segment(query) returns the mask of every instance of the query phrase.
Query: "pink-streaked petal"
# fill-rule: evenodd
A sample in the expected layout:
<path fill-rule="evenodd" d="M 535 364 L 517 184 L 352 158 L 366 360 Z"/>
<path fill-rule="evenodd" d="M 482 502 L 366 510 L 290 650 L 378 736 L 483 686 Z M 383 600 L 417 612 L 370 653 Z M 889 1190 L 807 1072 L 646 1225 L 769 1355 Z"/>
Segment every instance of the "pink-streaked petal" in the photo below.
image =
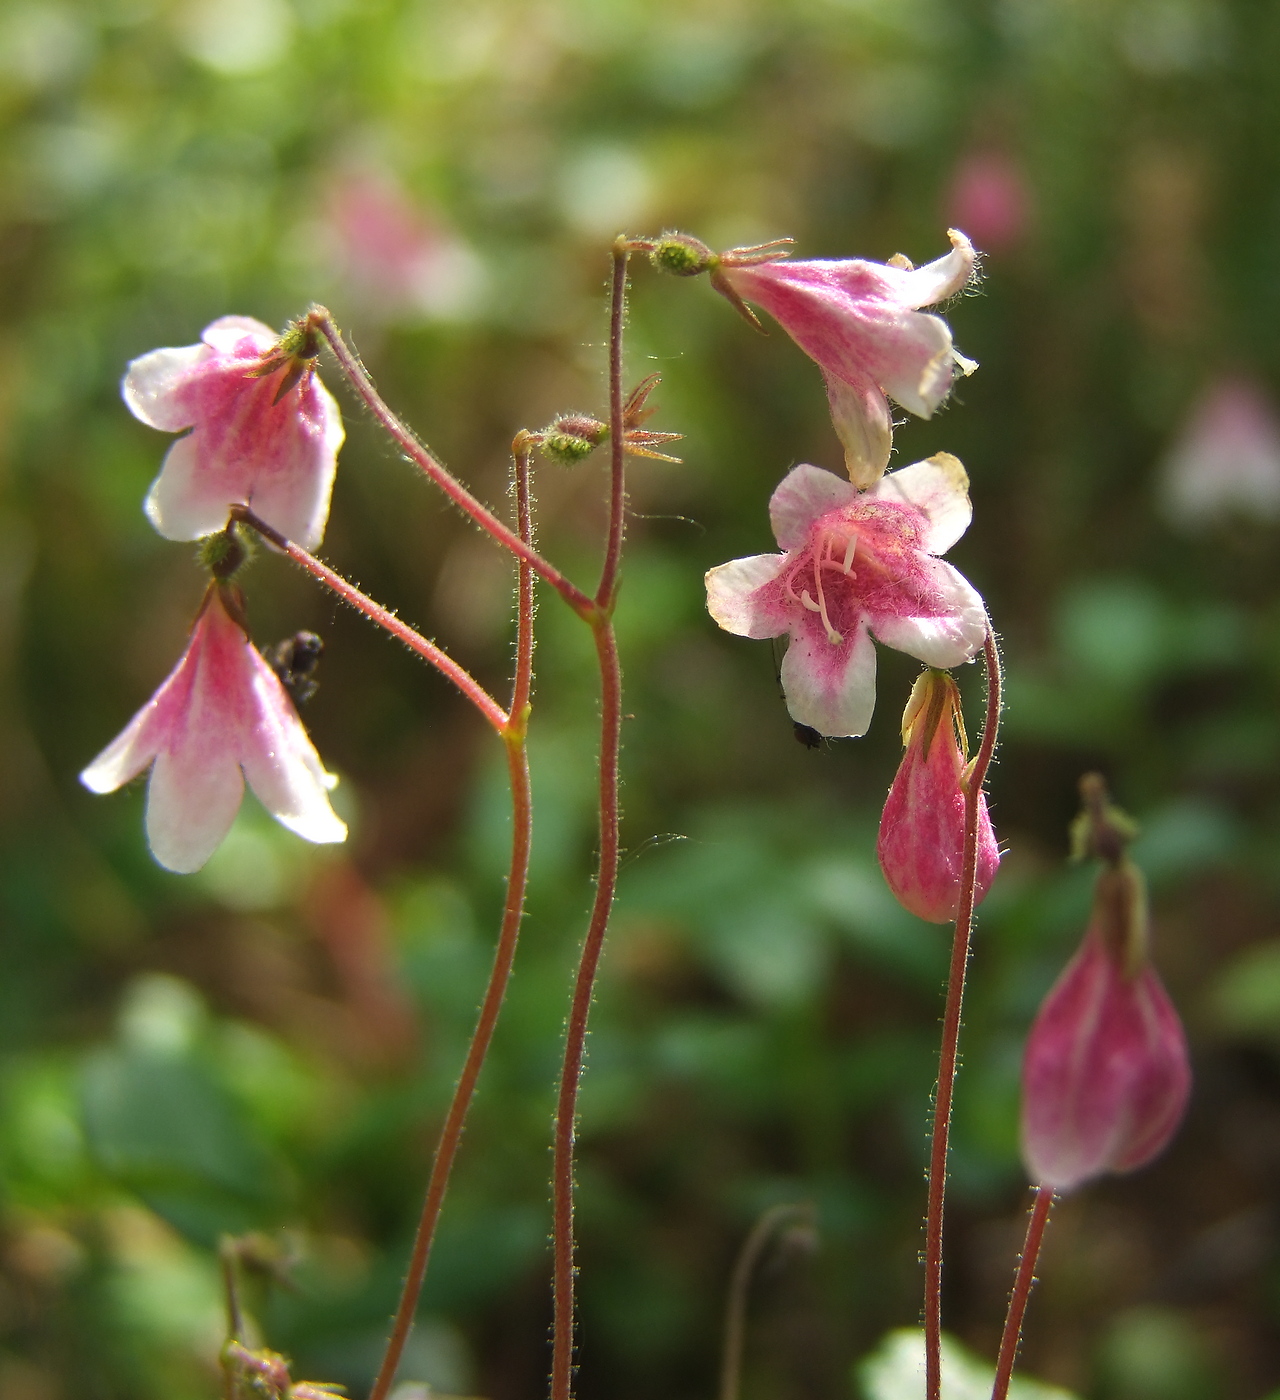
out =
<path fill-rule="evenodd" d="M 705 574 L 708 612 L 721 628 L 736 635 L 758 639 L 776 636 L 787 630 L 786 617 L 780 618 L 774 605 L 759 595 L 759 590 L 776 578 L 786 558 L 778 553 L 741 558 L 713 568 Z"/>
<path fill-rule="evenodd" d="M 149 782 L 145 824 L 151 852 L 161 865 L 177 873 L 191 873 L 203 867 L 231 828 L 242 799 L 243 781 L 239 766 L 228 752 L 215 750 L 190 734 L 189 740 L 173 753 L 161 752 L 156 759 Z"/>
<path fill-rule="evenodd" d="M 958 230 L 948 229 L 948 236 L 953 246 L 949 253 L 921 267 L 909 271 L 903 270 L 898 273 L 903 304 L 912 308 L 931 306 L 946 300 L 962 290 L 971 280 L 976 262 L 976 253 L 968 238 Z"/>
<path fill-rule="evenodd" d="M 202 341 L 220 353 L 226 355 L 238 355 L 242 358 L 260 355 L 271 349 L 279 340 L 278 334 L 263 323 L 249 316 L 229 315 L 218 319 L 206 327 L 202 333 Z"/>
<path fill-rule="evenodd" d="M 875 379 L 894 400 L 919 417 L 929 418 L 949 392 L 954 375 L 955 359 L 950 330 L 940 318 L 926 313 L 908 311 L 902 313 L 891 335 L 887 330 L 878 336 L 870 363 Z"/>
<path fill-rule="evenodd" d="M 172 443 L 144 504 L 145 513 L 156 530 L 167 539 L 182 541 L 198 539 L 223 529 L 227 525 L 229 504 L 245 500 L 249 490 L 244 471 L 223 470 L 209 465 L 207 447 L 200 429 Z"/>
<path fill-rule="evenodd" d="M 803 547 L 815 522 L 830 510 L 851 505 L 856 498 L 857 491 L 850 483 L 828 471 L 803 463 L 792 469 L 775 490 L 769 504 L 771 524 L 777 541 L 783 549 L 792 550 Z"/>
<path fill-rule="evenodd" d="M 832 421 L 845 453 L 846 468 L 852 483 L 857 489 L 866 489 L 882 476 L 889 461 L 892 438 L 892 420 L 885 394 L 869 379 L 856 387 L 824 370 Z"/>
<path fill-rule="evenodd" d="M 963 534 L 972 520 L 972 508 L 968 492 L 969 480 L 961 462 L 950 453 L 939 453 L 929 459 L 897 470 L 884 477 L 872 487 L 870 493 L 877 498 L 911 506 L 923 513 L 928 523 L 920 547 L 934 555 L 944 554 Z"/>
<path fill-rule="evenodd" d="M 875 635 L 881 642 L 916 658 L 932 667 L 949 668 L 971 660 L 984 643 L 989 625 L 982 598 L 969 582 L 955 569 L 944 561 L 921 554 L 919 562 L 925 586 L 932 595 L 931 605 L 938 610 L 929 616 L 901 616 L 882 612 L 872 617 L 871 625 Z"/>
<path fill-rule="evenodd" d="M 261 463 L 245 498 L 257 514 L 303 548 L 314 549 L 323 538 L 337 465 L 337 454 L 346 436 L 337 402 L 315 375 L 310 378 L 288 435 L 282 435 L 279 458 Z"/>
<path fill-rule="evenodd" d="M 188 384 L 195 373 L 213 358 L 213 350 L 203 343 L 189 346 L 156 349 L 130 362 L 121 384 L 121 394 L 129 410 L 142 422 L 161 431 L 176 432 L 190 427 L 195 421 L 192 405 L 180 391 Z"/>
<path fill-rule="evenodd" d="M 303 838 L 319 844 L 345 841 L 348 829 L 333 811 L 326 792 L 337 782 L 324 768 L 279 680 L 254 649 L 248 647 L 248 658 L 252 671 L 252 693 L 257 722 L 249 732 L 241 736 L 241 764 L 252 791 L 277 820 Z"/>
<path fill-rule="evenodd" d="M 843 644 L 833 645 L 818 625 L 805 625 L 795 630 L 781 666 L 781 680 L 790 716 L 796 721 L 830 737 L 859 737 L 868 730 L 874 709 L 876 665 L 875 650 L 864 623 Z"/>

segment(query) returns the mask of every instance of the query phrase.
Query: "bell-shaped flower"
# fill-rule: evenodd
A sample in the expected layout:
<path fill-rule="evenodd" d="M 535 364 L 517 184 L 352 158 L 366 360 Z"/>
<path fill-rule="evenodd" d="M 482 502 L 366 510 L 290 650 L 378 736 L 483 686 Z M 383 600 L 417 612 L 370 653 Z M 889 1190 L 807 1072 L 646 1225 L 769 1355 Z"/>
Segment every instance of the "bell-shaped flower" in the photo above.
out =
<path fill-rule="evenodd" d="M 918 310 L 948 299 L 965 287 L 973 275 L 976 253 L 966 236 L 952 229 L 952 252 L 922 267 L 914 268 L 903 258 L 886 265 L 858 259 L 823 261 L 758 260 L 747 249 L 740 264 L 732 251 L 721 256 L 712 272 L 713 284 L 731 294 L 731 299 L 753 302 L 768 312 L 824 371 L 835 428 L 844 447 L 849 477 L 857 487 L 869 487 L 883 474 L 890 456 L 892 421 L 886 394 L 912 413 L 928 419 L 950 391 L 956 370 L 968 375 L 977 366 L 954 351 L 950 329 L 941 318 Z"/>
<path fill-rule="evenodd" d="M 1214 381 L 1197 401 L 1186 424 L 1164 462 L 1159 479 L 1160 503 L 1171 522 L 1189 530 L 1202 530 L 1207 522 L 1241 516 L 1272 522 L 1280 518 L 1280 419 L 1270 398 L 1253 379 L 1230 374 Z"/>
<path fill-rule="evenodd" d="M 200 869 L 225 837 L 241 804 L 245 779 L 266 808 L 285 826 L 312 842 L 327 843 L 345 840 L 346 827 L 333 811 L 327 793 L 337 780 L 326 773 L 280 680 L 248 639 L 239 619 L 240 607 L 235 590 L 212 583 L 183 655 L 171 674 L 120 735 L 81 773 L 81 781 L 94 793 L 112 792 L 151 766 L 146 809 L 146 829 L 151 850 L 160 864 L 181 874 Z"/>
<path fill-rule="evenodd" d="M 971 518 L 967 475 L 957 458 L 944 453 L 885 476 L 862 492 L 840 477 L 812 465 L 796 466 L 775 490 L 769 506 L 774 534 L 785 553 L 745 557 L 711 569 L 706 576 L 709 613 L 722 628 L 737 635 L 761 639 L 787 634 L 791 641 L 781 667 L 781 679 L 791 718 L 828 736 L 859 736 L 868 730 L 875 702 L 875 654 L 871 636 L 934 667 L 948 668 L 973 658 L 985 641 L 988 625 L 983 599 L 961 574 L 939 558 L 963 534 Z"/>
<path fill-rule="evenodd" d="M 250 317 L 226 316 L 208 325 L 197 345 L 157 349 L 129 363 L 121 391 L 131 412 L 149 426 L 168 432 L 188 431 L 171 446 L 144 505 L 150 521 L 165 538 L 195 540 L 225 528 L 231 503 L 248 503 L 259 517 L 305 548 L 312 549 L 323 539 L 339 448 L 345 436 L 338 405 L 314 372 L 311 359 L 276 354 L 281 339 L 270 328 Z"/>
<path fill-rule="evenodd" d="M 878 858 L 885 879 L 898 901 L 910 912 L 933 923 L 953 922 L 958 912 L 965 841 L 967 748 L 958 688 L 948 673 L 931 668 L 917 680 L 903 716 L 902 731 L 905 753 L 885 803 L 877 843 Z M 979 791 L 975 904 L 984 898 L 996 874 L 1000 853 L 989 817 L 985 794 Z"/>
<path fill-rule="evenodd" d="M 1030 1177 L 1037 1184 L 1065 1192 L 1107 1172 L 1126 1173 L 1147 1164 L 1167 1145 L 1183 1116 L 1192 1085 L 1187 1046 L 1180 1019 L 1148 957 L 1149 934 L 1143 878 L 1135 866 L 1121 853 L 1099 877 L 1090 923 L 1080 948 L 1043 1001 L 1029 1035 L 1022 1070 L 1022 1152 Z"/>

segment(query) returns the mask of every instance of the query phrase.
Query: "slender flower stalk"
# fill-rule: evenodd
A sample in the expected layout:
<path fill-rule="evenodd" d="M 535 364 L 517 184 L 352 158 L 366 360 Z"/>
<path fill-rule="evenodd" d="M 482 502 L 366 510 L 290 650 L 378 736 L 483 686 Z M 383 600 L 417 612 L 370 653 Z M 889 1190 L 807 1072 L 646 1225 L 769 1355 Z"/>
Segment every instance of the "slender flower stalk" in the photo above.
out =
<path fill-rule="evenodd" d="M 409 1336 L 427 1270 L 436 1229 L 465 1124 L 510 979 L 524 907 L 532 833 L 532 797 L 527 750 L 527 724 L 532 683 L 533 615 L 532 568 L 526 559 L 517 559 L 517 649 L 510 718 L 502 730 L 507 759 L 513 811 L 512 849 L 506 902 L 492 970 L 470 1046 L 437 1144 L 425 1200 L 392 1330 L 369 1400 L 384 1400 L 392 1385 Z M 514 449 L 519 538 L 532 543 L 532 513 L 529 482 L 529 447 L 518 437 Z"/>
<path fill-rule="evenodd" d="M 980 746 L 969 773 L 965 793 L 965 840 L 960 894 L 947 987 L 937 1087 L 935 1096 L 928 1184 L 928 1209 L 926 1225 L 924 1318 L 926 1352 L 926 1400 L 941 1400 L 941 1303 L 943 1223 L 951 1114 L 956 1073 L 964 987 L 970 948 L 977 879 L 982 787 L 995 750 L 1001 710 L 1002 672 L 995 636 L 989 627 L 983 649 L 987 679 L 986 713 Z"/>
<path fill-rule="evenodd" d="M 1042 1185 L 1036 1189 L 1023 1248 L 1010 1300 L 1002 1337 L 991 1400 L 1006 1400 L 1020 1339 L 1023 1320 L 1035 1278 L 1035 1268 L 1054 1199 L 1053 1188 Z"/>
<path fill-rule="evenodd" d="M 358 357 L 347 345 L 328 310 L 317 305 L 305 319 L 305 324 L 323 336 L 353 388 L 380 424 L 413 463 L 478 525 L 517 557 L 523 559 L 560 594 L 579 615 L 589 619 L 596 609 L 595 603 L 465 488 L 429 451 L 383 400 Z"/>
<path fill-rule="evenodd" d="M 553 1261 L 554 1307 L 551 1400 L 568 1400 L 572 1392 L 574 1333 L 574 1150 L 577 1096 L 583 1065 L 589 1010 L 615 892 L 619 857 L 619 763 L 622 711 L 622 678 L 611 616 L 619 578 L 626 494 L 622 380 L 623 334 L 629 245 L 621 237 L 614 244 L 610 326 L 610 418 L 611 484 L 607 547 L 591 622 L 601 678 L 601 736 L 599 760 L 599 846 L 595 898 L 575 981 L 557 1102 L 553 1150 Z"/>

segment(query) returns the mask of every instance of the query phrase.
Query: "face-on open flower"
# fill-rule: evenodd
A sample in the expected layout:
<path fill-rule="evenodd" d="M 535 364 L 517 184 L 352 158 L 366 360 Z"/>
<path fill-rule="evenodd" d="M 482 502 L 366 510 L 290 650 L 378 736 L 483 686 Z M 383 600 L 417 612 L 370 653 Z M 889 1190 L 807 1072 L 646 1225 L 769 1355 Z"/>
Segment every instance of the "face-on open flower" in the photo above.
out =
<path fill-rule="evenodd" d="M 226 835 L 241 804 L 245 779 L 266 808 L 285 826 L 312 842 L 325 843 L 345 840 L 346 827 L 331 809 L 327 793 L 337 780 L 326 773 L 279 679 L 247 637 L 227 606 L 239 612 L 235 591 L 213 583 L 179 664 L 128 726 L 81 774 L 81 781 L 96 794 L 114 791 L 152 765 L 147 797 L 146 828 L 152 852 L 161 865 L 182 874 L 201 868 Z"/>
<path fill-rule="evenodd" d="M 844 447 L 849 475 L 855 486 L 868 487 L 884 472 L 889 460 L 892 422 L 886 394 L 914 414 L 928 419 L 949 392 L 957 367 L 965 375 L 977 366 L 955 353 L 949 328 L 943 320 L 918 309 L 949 299 L 969 282 L 975 266 L 975 251 L 964 234 L 951 230 L 952 252 L 921 268 L 857 260 L 821 261 L 751 260 L 735 265 L 733 252 L 724 255 L 712 272 L 713 283 L 765 309 L 824 371 L 835 426 Z"/>
<path fill-rule="evenodd" d="M 981 596 L 954 568 L 938 558 L 963 534 L 971 518 L 967 477 L 959 460 L 945 453 L 887 475 L 865 492 L 815 465 L 799 465 L 779 484 L 769 504 L 773 531 L 785 553 L 745 557 L 711 569 L 706 576 L 709 612 L 722 629 L 751 638 L 791 637 L 780 675 L 791 718 L 828 736 L 859 736 L 869 727 L 875 701 L 875 655 L 871 636 L 934 667 L 947 668 L 971 659 L 984 642 L 988 625 Z"/>
<path fill-rule="evenodd" d="M 911 912 L 931 922 L 948 923 L 957 917 L 964 855 L 967 751 L 958 688 L 949 673 L 930 669 L 917 680 L 903 716 L 904 757 L 887 797 L 879 829 L 877 852 L 884 878 L 900 903 Z M 984 898 L 996 874 L 1000 854 L 988 813 L 985 793 L 979 792 L 975 905 Z"/>
<path fill-rule="evenodd" d="M 131 362 L 121 386 L 124 400 L 134 415 L 149 426 L 168 432 L 190 431 L 171 446 L 144 505 L 150 521 L 165 538 L 190 541 L 225 528 L 230 504 L 249 503 L 257 515 L 303 547 L 313 549 L 323 537 L 339 448 L 345 435 L 337 403 L 307 362 L 286 355 L 271 369 L 269 358 L 281 340 L 271 329 L 250 317 L 226 316 L 207 326 L 198 345 L 157 349 Z"/>
<path fill-rule="evenodd" d="M 1081 947 L 1043 1001 L 1030 1033 L 1023 1062 L 1022 1139 L 1024 1160 L 1033 1182 L 1064 1192 L 1107 1172 L 1128 1172 L 1147 1164 L 1166 1146 L 1184 1114 L 1191 1082 L 1187 1045 L 1179 1017 L 1148 957 L 1149 932 L 1143 878 L 1124 852 L 1126 835 L 1110 824 L 1111 841 L 1094 849 L 1109 860 L 1098 880 L 1091 919 Z"/>

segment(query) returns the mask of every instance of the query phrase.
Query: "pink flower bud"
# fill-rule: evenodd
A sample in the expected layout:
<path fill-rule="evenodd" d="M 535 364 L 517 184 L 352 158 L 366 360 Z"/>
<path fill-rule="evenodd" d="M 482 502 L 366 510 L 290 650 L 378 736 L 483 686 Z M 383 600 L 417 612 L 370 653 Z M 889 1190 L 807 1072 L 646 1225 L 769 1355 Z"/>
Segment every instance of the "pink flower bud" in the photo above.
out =
<path fill-rule="evenodd" d="M 1102 1173 L 1132 1171 L 1148 1163 L 1165 1147 L 1183 1116 L 1190 1089 L 1188 1053 L 1181 1022 L 1147 956 L 1148 929 L 1143 880 L 1139 871 L 1121 853 L 1098 880 L 1092 917 L 1081 947 L 1045 998 L 1030 1033 L 1023 1063 L 1022 1154 L 1032 1181 L 1065 1192 Z"/>
<path fill-rule="evenodd" d="M 930 922 L 947 923 L 957 918 L 964 855 L 966 745 L 958 688 L 946 671 L 928 670 L 917 681 L 903 716 L 902 732 L 906 751 L 885 803 L 876 847 L 885 879 L 898 900 L 909 911 Z M 988 813 L 985 794 L 978 794 L 978 832 L 975 904 L 986 896 L 1001 858 Z"/>

